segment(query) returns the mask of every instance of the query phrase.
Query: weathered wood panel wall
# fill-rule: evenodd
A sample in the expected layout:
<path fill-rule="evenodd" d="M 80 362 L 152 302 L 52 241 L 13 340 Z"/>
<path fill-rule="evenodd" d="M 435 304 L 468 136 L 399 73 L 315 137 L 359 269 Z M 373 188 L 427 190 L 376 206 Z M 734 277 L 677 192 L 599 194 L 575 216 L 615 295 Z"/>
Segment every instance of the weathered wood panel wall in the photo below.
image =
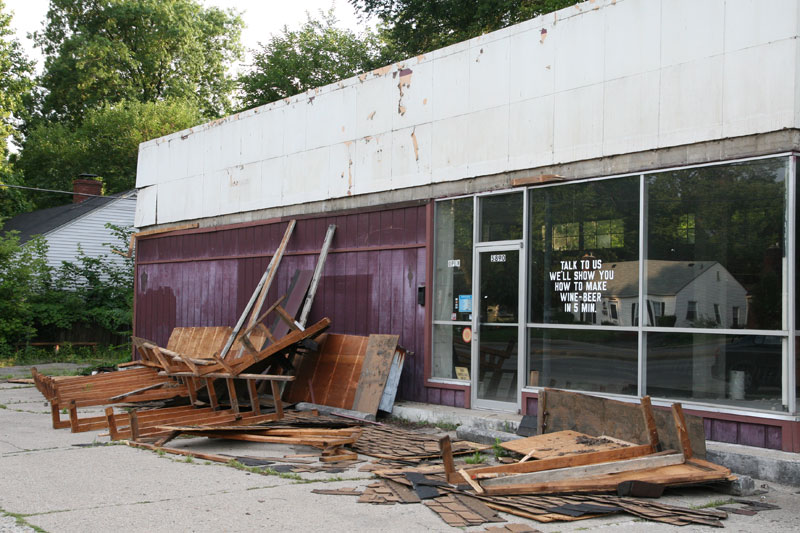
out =
<path fill-rule="evenodd" d="M 399 398 L 464 406 L 462 397 L 458 402 L 453 391 L 429 394 L 424 387 L 424 356 L 425 307 L 417 303 L 417 288 L 426 284 L 426 205 L 413 205 L 403 207 L 298 220 L 296 227 L 267 300 L 268 304 L 285 293 L 296 269 L 313 269 L 328 225 L 337 224 L 337 230 L 316 297 L 309 324 L 327 315 L 332 321 L 331 332 L 361 335 L 374 333 L 399 334 L 401 345 L 415 354 L 407 358 L 399 391 Z M 234 325 L 282 237 L 288 221 L 272 221 L 185 232 L 181 234 L 141 239 L 137 250 L 135 334 L 164 345 L 175 326 L 213 326 Z"/>

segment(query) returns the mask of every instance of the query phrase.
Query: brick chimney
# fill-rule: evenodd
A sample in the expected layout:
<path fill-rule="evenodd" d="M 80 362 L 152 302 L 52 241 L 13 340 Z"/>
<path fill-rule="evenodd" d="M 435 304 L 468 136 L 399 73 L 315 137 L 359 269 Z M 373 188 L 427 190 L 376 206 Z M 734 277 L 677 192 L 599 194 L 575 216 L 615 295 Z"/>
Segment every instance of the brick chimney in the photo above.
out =
<path fill-rule="evenodd" d="M 79 203 L 92 197 L 89 196 L 84 196 L 84 194 L 98 195 L 102 195 L 102 181 L 98 179 L 98 176 L 91 174 L 82 174 L 73 180 L 73 203 Z"/>

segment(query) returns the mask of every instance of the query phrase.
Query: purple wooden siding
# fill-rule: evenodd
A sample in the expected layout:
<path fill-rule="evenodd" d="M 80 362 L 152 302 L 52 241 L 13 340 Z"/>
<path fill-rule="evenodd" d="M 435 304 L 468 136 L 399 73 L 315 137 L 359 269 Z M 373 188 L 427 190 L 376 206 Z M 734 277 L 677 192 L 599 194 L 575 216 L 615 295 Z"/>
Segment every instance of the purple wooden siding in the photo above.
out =
<path fill-rule="evenodd" d="M 782 427 L 736 421 L 704 418 L 704 428 L 708 440 L 782 450 Z"/>
<path fill-rule="evenodd" d="M 374 333 L 399 334 L 401 346 L 415 353 L 406 359 L 398 394 L 401 399 L 424 401 L 428 400 L 424 384 L 424 342 L 425 308 L 417 304 L 417 287 L 426 284 L 425 205 L 299 220 L 267 298 L 267 306 L 284 294 L 296 269 L 313 269 L 328 226 L 333 223 L 338 226 L 309 319 L 310 325 L 325 316 L 332 320 L 330 332 L 361 335 Z M 173 327 L 234 325 L 268 264 L 286 229 L 287 221 L 254 225 L 236 226 L 175 236 L 142 239 L 138 244 L 135 334 L 164 345 Z M 455 396 L 450 392 L 447 400 L 456 403 Z"/>

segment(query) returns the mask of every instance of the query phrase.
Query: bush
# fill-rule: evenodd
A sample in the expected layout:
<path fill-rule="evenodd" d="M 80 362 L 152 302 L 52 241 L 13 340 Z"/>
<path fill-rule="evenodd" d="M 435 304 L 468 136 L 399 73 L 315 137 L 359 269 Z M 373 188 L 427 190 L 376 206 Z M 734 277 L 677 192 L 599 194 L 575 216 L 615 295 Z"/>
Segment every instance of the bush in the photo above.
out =
<path fill-rule="evenodd" d="M 133 260 L 127 257 L 121 265 L 110 260 L 108 254 L 90 258 L 81 249 L 75 262 L 65 262 L 55 271 L 46 263 L 47 243 L 39 236 L 21 246 L 16 231 L 0 236 L 0 356 L 9 356 L 17 345 L 25 344 L 36 335 L 54 337 L 59 330 L 69 330 L 78 325 L 97 327 L 116 335 L 130 335 L 132 327 L 133 289 Z M 117 239 L 118 245 L 107 244 L 111 250 L 125 251 L 132 230 L 109 225 Z"/>

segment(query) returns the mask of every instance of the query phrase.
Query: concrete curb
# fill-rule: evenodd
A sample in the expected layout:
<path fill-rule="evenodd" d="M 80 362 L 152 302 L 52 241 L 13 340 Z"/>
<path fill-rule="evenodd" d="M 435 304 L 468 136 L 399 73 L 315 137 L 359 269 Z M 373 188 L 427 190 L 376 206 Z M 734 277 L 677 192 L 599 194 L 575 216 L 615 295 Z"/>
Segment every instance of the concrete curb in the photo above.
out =
<path fill-rule="evenodd" d="M 707 442 L 707 459 L 728 468 L 733 472 L 761 480 L 795 486 L 800 486 L 800 454 L 786 452 L 718 442 Z"/>

